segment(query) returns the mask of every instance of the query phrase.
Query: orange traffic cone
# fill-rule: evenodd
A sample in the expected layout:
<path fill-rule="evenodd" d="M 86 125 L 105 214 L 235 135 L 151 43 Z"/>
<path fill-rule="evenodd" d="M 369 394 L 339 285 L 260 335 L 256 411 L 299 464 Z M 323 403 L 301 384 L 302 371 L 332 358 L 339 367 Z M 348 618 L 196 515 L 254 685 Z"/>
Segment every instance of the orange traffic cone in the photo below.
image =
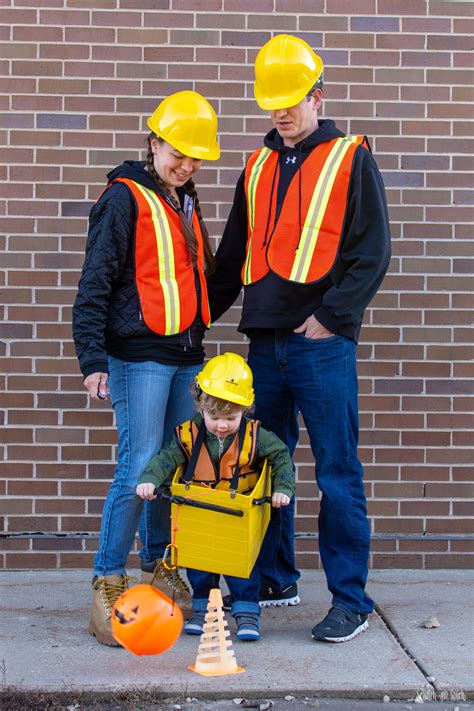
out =
<path fill-rule="evenodd" d="M 230 635 L 222 606 L 223 602 L 220 588 L 210 590 L 208 606 L 195 664 L 187 668 L 205 676 L 217 676 L 245 672 L 244 668 L 238 666 L 235 657 L 231 640 L 227 639 Z"/>

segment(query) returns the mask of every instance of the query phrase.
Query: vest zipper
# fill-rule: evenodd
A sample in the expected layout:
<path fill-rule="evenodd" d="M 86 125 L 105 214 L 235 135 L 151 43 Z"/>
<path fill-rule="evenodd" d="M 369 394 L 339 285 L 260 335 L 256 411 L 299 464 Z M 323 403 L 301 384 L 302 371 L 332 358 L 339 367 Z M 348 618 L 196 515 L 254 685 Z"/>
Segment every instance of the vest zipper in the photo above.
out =
<path fill-rule="evenodd" d="M 220 460 L 222 456 L 224 448 L 225 437 L 221 439 L 222 438 L 217 437 L 219 444 L 219 453 L 218 455 Z"/>

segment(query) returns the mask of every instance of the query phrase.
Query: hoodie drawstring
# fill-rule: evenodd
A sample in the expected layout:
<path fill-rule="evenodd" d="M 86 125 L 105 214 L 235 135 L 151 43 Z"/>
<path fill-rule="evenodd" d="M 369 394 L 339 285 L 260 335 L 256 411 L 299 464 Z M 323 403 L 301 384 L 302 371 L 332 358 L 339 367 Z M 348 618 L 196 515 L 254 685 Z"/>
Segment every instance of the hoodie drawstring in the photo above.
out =
<path fill-rule="evenodd" d="M 302 235 L 302 220 L 301 216 L 302 200 L 302 177 L 301 173 L 302 161 L 301 163 L 302 142 L 299 146 L 298 153 L 298 169 L 297 167 L 298 175 L 298 213 L 299 235 L 298 242 L 294 252 L 298 250 Z"/>
<path fill-rule="evenodd" d="M 267 236 L 269 225 L 272 207 L 273 198 L 276 180 L 276 176 L 278 171 L 279 161 L 277 161 L 276 164 L 273 176 L 269 202 L 269 207 L 263 242 L 262 244 L 262 248 L 266 246 L 267 242 Z"/>

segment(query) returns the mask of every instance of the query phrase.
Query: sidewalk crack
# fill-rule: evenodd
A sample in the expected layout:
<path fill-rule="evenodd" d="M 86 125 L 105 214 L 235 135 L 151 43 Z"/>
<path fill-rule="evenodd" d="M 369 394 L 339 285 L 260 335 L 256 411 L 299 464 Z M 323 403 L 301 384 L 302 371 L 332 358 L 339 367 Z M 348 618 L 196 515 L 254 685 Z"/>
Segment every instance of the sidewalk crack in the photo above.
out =
<path fill-rule="evenodd" d="M 423 700 L 428 701 L 433 701 L 440 700 L 440 690 L 433 679 L 434 679 L 434 675 L 429 672 L 425 667 L 422 662 L 418 660 L 410 649 L 408 645 L 391 622 L 385 615 L 382 608 L 375 602 L 375 611 L 394 639 L 404 652 L 420 671 L 429 686 L 426 691 L 431 690 L 432 693 L 428 694 L 428 697 Z"/>

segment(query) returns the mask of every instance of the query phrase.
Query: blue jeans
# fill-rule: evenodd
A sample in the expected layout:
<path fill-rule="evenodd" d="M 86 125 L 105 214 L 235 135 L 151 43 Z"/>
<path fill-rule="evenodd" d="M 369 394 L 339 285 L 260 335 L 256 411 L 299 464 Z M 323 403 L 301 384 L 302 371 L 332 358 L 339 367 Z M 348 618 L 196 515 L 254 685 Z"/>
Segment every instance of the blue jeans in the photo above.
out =
<path fill-rule="evenodd" d="M 193 415 L 194 409 L 190 386 L 202 366 L 173 366 L 150 361 L 133 363 L 109 356 L 109 383 L 111 399 L 115 414 L 118 433 L 118 461 L 113 482 L 110 488 L 103 507 L 99 547 L 94 562 L 94 575 L 124 574 L 128 555 L 133 545 L 136 532 L 140 521 L 139 532 L 143 547 L 139 555 L 147 562 L 163 556 L 165 546 L 170 542 L 170 516 L 169 503 L 160 499 L 144 503 L 135 492 L 141 473 L 149 461 L 172 436 L 173 428 Z"/>
<path fill-rule="evenodd" d="M 260 580 L 257 566 L 255 565 L 248 579 L 231 576 L 224 576 L 233 601 L 231 609 L 231 615 L 248 612 L 260 615 L 259 596 Z M 207 609 L 209 593 L 211 589 L 219 587 L 220 574 L 216 574 L 193 569 L 187 569 L 187 575 L 193 591 L 192 604 L 194 611 L 199 612 Z"/>
<path fill-rule="evenodd" d="M 373 610 L 373 601 L 364 593 L 368 570 L 370 537 L 363 480 L 363 470 L 357 454 L 358 438 L 358 394 L 355 343 L 342 336 L 335 335 L 325 339 L 311 339 L 283 328 L 267 335 L 259 335 L 251 340 L 248 361 L 253 372 L 256 397 L 256 418 L 261 419 L 263 426 L 277 434 L 288 446 L 293 456 L 299 433 L 297 417 L 300 410 L 307 430 L 313 455 L 316 461 L 316 481 L 322 495 L 319 518 L 319 550 L 329 589 L 333 596 L 333 601 L 352 611 L 366 614 Z M 272 509 L 272 518 L 258 561 L 262 584 L 282 589 L 295 582 L 300 575 L 295 567 L 294 548 L 294 506 Z"/>

